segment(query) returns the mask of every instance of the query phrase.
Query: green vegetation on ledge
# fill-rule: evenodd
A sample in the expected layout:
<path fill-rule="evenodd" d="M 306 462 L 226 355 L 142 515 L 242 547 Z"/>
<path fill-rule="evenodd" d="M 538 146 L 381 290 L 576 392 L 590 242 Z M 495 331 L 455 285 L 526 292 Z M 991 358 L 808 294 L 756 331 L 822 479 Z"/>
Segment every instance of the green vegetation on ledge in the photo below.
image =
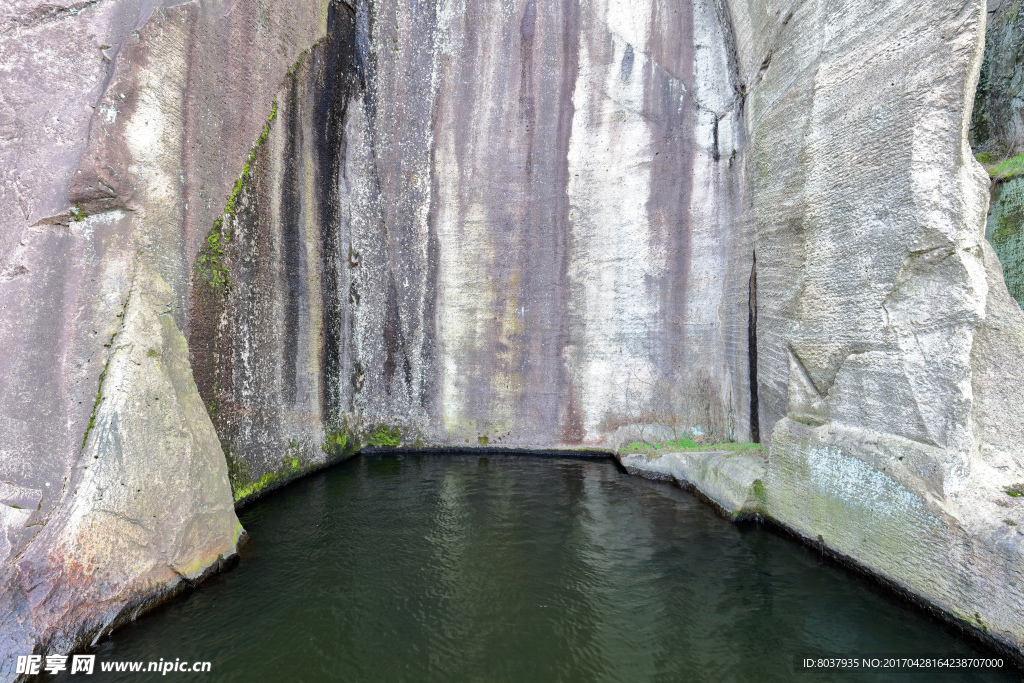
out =
<path fill-rule="evenodd" d="M 620 452 L 622 455 L 635 454 L 651 455 L 660 453 L 689 452 L 728 451 L 733 455 L 751 455 L 767 459 L 767 452 L 764 447 L 756 443 L 719 442 L 715 443 L 703 441 L 698 437 L 685 436 L 678 439 L 660 443 L 634 442 L 622 448 Z"/>
<path fill-rule="evenodd" d="M 95 425 L 98 409 L 103 397 L 102 391 L 104 381 L 108 371 L 110 362 L 114 352 L 112 350 L 108 355 L 105 365 L 98 379 L 98 386 L 93 408 L 84 434 L 80 450 L 84 450 L 90 433 Z M 116 317 L 123 322 L 128 303 L 130 299 L 130 292 L 129 297 L 124 302 L 121 313 L 117 314 Z M 103 345 L 106 348 L 111 348 L 120 330 L 120 326 L 112 335 L 109 342 Z M 98 459 L 99 455 L 93 456 Z"/>
<path fill-rule="evenodd" d="M 223 214 L 236 215 L 236 210 L 235 203 L 243 187 L 248 183 L 251 173 L 251 168 L 255 163 L 258 150 L 265 143 L 269 137 L 270 125 L 276 118 L 277 114 L 277 99 L 275 97 L 272 103 L 272 111 L 261 133 L 251 151 L 243 167 L 243 172 L 235 184 L 232 193 L 228 199 Z"/>
<path fill-rule="evenodd" d="M 259 148 L 269 139 L 270 125 L 277 117 L 277 98 L 272 102 L 272 111 L 246 161 L 241 175 L 236 181 L 222 213 L 215 221 L 196 263 L 197 273 L 209 284 L 212 289 L 216 290 L 228 283 L 228 269 L 226 263 L 224 247 L 231 241 L 231 230 L 225 228 L 224 221 L 226 216 L 236 216 L 238 208 L 236 204 L 243 188 L 249 183 Z"/>
<path fill-rule="evenodd" d="M 992 154 L 985 152 L 975 154 L 975 157 L 985 168 L 991 178 L 1001 180 L 1007 180 L 1024 174 L 1024 154 L 1006 159 L 993 158 Z"/>
<path fill-rule="evenodd" d="M 223 232 L 223 217 L 217 219 L 196 262 L 197 273 L 215 290 L 227 284 L 228 271 L 225 261 L 224 246 L 230 242 L 230 232 Z"/>

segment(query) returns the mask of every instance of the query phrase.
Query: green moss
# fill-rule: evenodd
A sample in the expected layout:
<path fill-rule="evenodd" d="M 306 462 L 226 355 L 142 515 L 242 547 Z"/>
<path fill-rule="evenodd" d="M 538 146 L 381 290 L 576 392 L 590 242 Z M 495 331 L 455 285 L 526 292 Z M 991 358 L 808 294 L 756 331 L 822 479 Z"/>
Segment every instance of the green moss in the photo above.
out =
<path fill-rule="evenodd" d="M 207 238 L 206 243 L 196 262 L 196 270 L 212 289 L 218 289 L 228 283 L 228 269 L 226 263 L 224 247 L 231 242 L 232 236 L 230 230 L 225 228 L 225 216 L 237 216 L 239 199 L 242 191 L 249 183 L 254 169 L 258 150 L 269 138 L 270 124 L 277 116 L 277 101 L 275 97 L 270 116 L 243 166 L 241 176 L 237 179 L 222 211 L 222 215 L 217 218 Z"/>
<path fill-rule="evenodd" d="M 254 494 L 264 489 L 282 478 L 282 475 L 278 473 L 266 473 L 259 480 L 252 482 L 238 488 L 234 491 L 234 500 L 237 502 Z"/>
<path fill-rule="evenodd" d="M 754 455 L 763 458 L 767 456 L 767 451 L 760 444 L 749 442 L 745 443 L 729 442 L 707 443 L 699 442 L 691 436 L 686 436 L 682 438 L 661 443 L 634 442 L 621 449 L 620 453 L 624 455 L 635 453 L 655 455 L 660 451 L 665 452 L 689 452 L 730 451 L 734 455 Z"/>
<path fill-rule="evenodd" d="M 109 360 L 105 366 L 99 377 L 99 384 L 93 407 L 87 427 L 84 434 L 81 449 L 84 450 L 88 437 L 95 425 L 96 417 L 100 403 L 102 399 L 102 388 L 109 365 Z"/>
<path fill-rule="evenodd" d="M 401 442 L 401 434 L 399 428 L 382 425 L 372 430 L 368 438 L 369 444 L 373 446 L 382 447 L 397 447 Z"/>
<path fill-rule="evenodd" d="M 285 449 L 280 468 L 276 471 L 265 473 L 256 480 L 251 480 L 248 474 L 246 464 L 240 459 L 228 455 L 228 465 L 235 503 L 257 493 L 273 484 L 287 479 L 308 469 L 308 463 L 303 461 L 300 445 L 296 439 L 291 439 Z M 335 438 L 335 442 L 341 442 L 343 448 L 348 438 Z M 210 412 L 216 411 L 216 404 L 211 402 Z"/>
<path fill-rule="evenodd" d="M 147 356 L 152 357 L 158 357 L 160 354 L 154 349 L 151 348 L 147 350 Z"/>
<path fill-rule="evenodd" d="M 488 445 L 489 441 L 489 438 L 485 435 L 478 437 L 478 442 L 480 446 L 484 446 Z"/>
<path fill-rule="evenodd" d="M 234 185 L 233 190 L 227 201 L 223 212 L 224 214 L 235 215 L 237 210 L 236 202 L 242 189 L 250 180 L 253 165 L 255 165 L 258 151 L 261 146 L 269 139 L 270 125 L 277 117 L 277 100 L 275 96 L 272 105 L 272 111 L 260 134 L 251 150 L 246 162 L 243 167 L 243 172 Z"/>
<path fill-rule="evenodd" d="M 197 259 L 196 264 L 197 274 L 212 288 L 216 290 L 228 283 L 228 275 L 224 247 L 230 240 L 230 232 L 224 229 L 223 217 L 219 217 L 215 222 Z"/>
<path fill-rule="evenodd" d="M 78 222 L 83 220 L 88 216 L 80 204 L 76 204 L 70 209 L 69 213 L 71 220 Z"/>
<path fill-rule="evenodd" d="M 1024 154 L 1000 162 L 993 170 L 990 170 L 990 175 L 994 178 L 1009 179 L 1024 174 Z"/>
<path fill-rule="evenodd" d="M 1018 235 L 1024 225 L 1024 211 L 1022 211 L 1020 206 L 1015 206 L 1011 205 L 1005 207 L 999 214 L 996 221 L 996 227 L 992 234 L 992 241 L 994 245 L 999 245 L 1008 242 Z"/>
<path fill-rule="evenodd" d="M 359 450 L 360 446 L 359 441 L 345 429 L 336 429 L 326 433 L 324 441 L 321 446 L 322 450 L 332 459 L 340 459 L 349 457 L 353 455 Z"/>
<path fill-rule="evenodd" d="M 239 495 L 239 491 L 251 481 L 247 463 L 236 455 L 230 447 L 230 442 L 226 443 L 222 438 L 222 447 L 224 451 L 228 468 L 229 478 L 236 501 L 240 499 Z"/>
<path fill-rule="evenodd" d="M 267 122 L 266 122 L 253 150 L 250 152 L 249 161 L 251 163 L 255 162 L 257 149 L 264 144 L 269 137 L 270 125 L 276 118 L 277 114 L 277 99 L 275 97 L 272 103 L 272 110 Z"/>
<path fill-rule="evenodd" d="M 1017 2 L 1010 7 L 1002 16 L 1000 20 L 1007 24 L 1016 22 L 1019 16 L 1022 4 L 1021 2 Z"/>
<path fill-rule="evenodd" d="M 1008 180 L 1024 174 L 1024 154 L 1005 159 L 993 158 L 992 154 L 983 152 L 975 154 L 975 158 L 983 165 L 991 178 L 1002 180 Z"/>

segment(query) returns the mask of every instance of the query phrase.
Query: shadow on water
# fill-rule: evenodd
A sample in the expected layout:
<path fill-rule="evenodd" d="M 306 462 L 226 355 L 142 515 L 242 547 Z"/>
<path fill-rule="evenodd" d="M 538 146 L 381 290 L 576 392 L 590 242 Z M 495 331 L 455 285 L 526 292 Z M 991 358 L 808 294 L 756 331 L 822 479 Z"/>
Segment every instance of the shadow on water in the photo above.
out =
<path fill-rule="evenodd" d="M 167 677 L 223 681 L 712 681 L 868 680 L 1018 681 L 1019 671 L 821 674 L 794 671 L 794 657 L 814 653 L 848 656 L 897 654 L 991 657 L 990 653 L 865 580 L 832 564 L 816 551 L 755 523 L 730 524 L 689 494 L 666 484 L 625 476 L 613 460 L 574 459 L 551 453 L 546 459 L 495 452 L 456 455 L 391 454 L 357 458 L 279 490 L 240 513 L 250 537 L 237 567 L 119 631 L 94 649 L 98 665 L 115 661 L 211 661 L 210 674 L 167 673 Z M 108 681 L 168 680 L 156 673 L 97 673 L 93 679 Z"/>

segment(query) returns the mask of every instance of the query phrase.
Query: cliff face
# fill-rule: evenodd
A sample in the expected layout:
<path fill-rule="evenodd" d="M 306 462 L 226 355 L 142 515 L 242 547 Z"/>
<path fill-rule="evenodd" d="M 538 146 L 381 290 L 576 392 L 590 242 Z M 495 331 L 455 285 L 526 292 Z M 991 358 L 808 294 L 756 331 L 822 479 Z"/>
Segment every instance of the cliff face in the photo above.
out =
<path fill-rule="evenodd" d="M 0 190 L 0 540 L 0 672 L 11 675 L 16 657 L 39 644 L 61 652 L 83 643 L 151 598 L 195 580 L 222 557 L 232 556 L 239 533 L 223 456 L 193 379 L 186 340 L 191 264 L 265 119 L 287 66 L 324 31 L 326 5 L 319 3 L 86 2 L 62 5 L 20 0 L 0 8 L 0 62 L 3 66 L 0 147 L 4 177 Z"/>
<path fill-rule="evenodd" d="M 405 443 L 541 447 L 591 445 L 613 448 L 616 429 L 645 421 L 745 442 L 752 438 L 749 351 L 754 254 L 741 209 L 744 186 L 740 89 L 728 13 L 712 4 L 526 5 L 510 12 L 481 1 L 463 6 L 419 6 L 414 13 L 385 2 L 358 11 L 332 5 L 327 37 L 294 67 L 229 210 L 217 223 L 198 265 L 191 334 L 197 379 L 232 463 L 236 495 L 243 497 L 340 449 L 328 437 L 367 443 L 398 432 Z"/>
<path fill-rule="evenodd" d="M 987 182 L 967 143 L 968 120 L 983 52 L 984 9 L 980 1 L 890 0 L 880 3 L 717 0 L 379 3 L 195 1 L 164 8 L 112 2 L 57 8 L 20 2 L 0 16 L 0 47 L 15 96 L 0 111 L 4 159 L 2 300 L 0 501 L 7 548 L 0 606 L 1 656 L 80 642 L 146 598 L 232 554 L 239 531 L 230 504 L 365 444 L 617 447 L 629 432 L 693 433 L 772 445 L 761 512 L 823 543 L 1020 649 L 1024 625 L 1011 609 L 1022 564 L 1009 487 L 1024 481 L 1019 388 L 1024 324 L 983 234 Z M 77 66 L 48 81 L 55 104 L 45 103 L 33 60 Z"/>

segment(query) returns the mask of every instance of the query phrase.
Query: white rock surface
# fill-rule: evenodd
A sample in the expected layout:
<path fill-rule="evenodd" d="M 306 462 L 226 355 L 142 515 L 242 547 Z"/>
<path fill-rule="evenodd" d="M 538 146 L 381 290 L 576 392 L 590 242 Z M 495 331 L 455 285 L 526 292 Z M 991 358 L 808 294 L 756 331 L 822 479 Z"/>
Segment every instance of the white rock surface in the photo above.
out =
<path fill-rule="evenodd" d="M 767 457 L 737 454 L 726 451 L 705 452 L 669 452 L 650 455 L 634 453 L 622 456 L 620 461 L 629 473 L 649 478 L 672 481 L 686 488 L 691 487 L 715 504 L 721 511 L 735 519 L 754 518 L 760 514 L 763 495 L 763 480 L 767 467 Z"/>

